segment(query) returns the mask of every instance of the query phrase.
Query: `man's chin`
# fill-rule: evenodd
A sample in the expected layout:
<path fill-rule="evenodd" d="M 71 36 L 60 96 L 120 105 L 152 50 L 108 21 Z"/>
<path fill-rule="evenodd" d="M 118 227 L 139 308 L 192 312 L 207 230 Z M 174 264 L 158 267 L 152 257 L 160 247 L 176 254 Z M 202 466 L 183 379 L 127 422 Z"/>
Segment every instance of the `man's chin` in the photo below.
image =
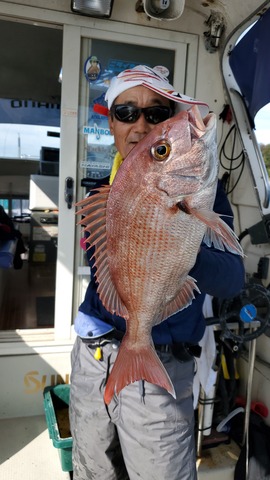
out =
<path fill-rule="evenodd" d="M 134 143 L 136 142 L 132 143 L 130 143 L 128 147 L 126 149 L 126 153 L 125 157 L 130 153 L 137 144 L 139 142 Z"/>

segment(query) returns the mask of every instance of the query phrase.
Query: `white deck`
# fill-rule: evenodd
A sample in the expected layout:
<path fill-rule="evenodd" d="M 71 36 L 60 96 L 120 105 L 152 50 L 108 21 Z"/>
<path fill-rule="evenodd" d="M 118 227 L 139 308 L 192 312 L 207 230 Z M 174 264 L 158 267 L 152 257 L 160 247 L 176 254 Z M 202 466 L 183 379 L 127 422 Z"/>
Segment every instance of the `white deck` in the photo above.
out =
<path fill-rule="evenodd" d="M 58 453 L 58 449 L 54 448 L 48 432 L 46 423 L 45 416 L 28 417 L 0 420 L 0 478 L 7 480 L 70 480 L 69 472 L 62 472 L 60 460 Z"/>
<path fill-rule="evenodd" d="M 2 420 L 0 422 L 0 478 L 7 480 L 70 480 L 70 474 L 62 471 L 58 450 L 53 445 L 48 432 L 45 417 L 41 416 L 26 417 Z M 203 451 L 202 458 L 197 461 L 198 471 L 198 480 L 233 480 L 235 464 L 239 454 L 239 449 L 233 442 L 229 445 L 224 444 L 214 448 Z"/>
<path fill-rule="evenodd" d="M 235 467 L 240 452 L 239 448 L 232 440 L 230 444 L 220 444 L 219 446 L 205 450 L 203 450 L 202 457 L 197 460 L 198 480 L 233 480 Z"/>

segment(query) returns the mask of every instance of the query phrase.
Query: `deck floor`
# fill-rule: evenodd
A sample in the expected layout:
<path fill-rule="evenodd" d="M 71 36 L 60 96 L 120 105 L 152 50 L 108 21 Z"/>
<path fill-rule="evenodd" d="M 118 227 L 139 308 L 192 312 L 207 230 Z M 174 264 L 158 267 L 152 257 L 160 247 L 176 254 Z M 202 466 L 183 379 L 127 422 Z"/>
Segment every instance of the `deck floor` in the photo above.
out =
<path fill-rule="evenodd" d="M 58 449 L 54 447 L 48 433 L 45 416 L 37 416 L 0 420 L 0 478 L 7 480 L 71 480 L 71 475 L 67 472 L 62 471 L 60 460 L 58 453 Z M 239 449 L 233 441 L 229 445 L 223 444 L 211 449 L 204 450 L 202 457 L 197 461 L 198 475 L 198 480 L 234 480 L 234 469 L 239 453 Z"/>
<path fill-rule="evenodd" d="M 44 416 L 28 417 L 0 420 L 0 478 L 7 480 L 70 480 L 70 476 L 68 472 L 62 472 L 60 460 L 57 449 L 54 448 L 47 429 L 46 421 Z"/>

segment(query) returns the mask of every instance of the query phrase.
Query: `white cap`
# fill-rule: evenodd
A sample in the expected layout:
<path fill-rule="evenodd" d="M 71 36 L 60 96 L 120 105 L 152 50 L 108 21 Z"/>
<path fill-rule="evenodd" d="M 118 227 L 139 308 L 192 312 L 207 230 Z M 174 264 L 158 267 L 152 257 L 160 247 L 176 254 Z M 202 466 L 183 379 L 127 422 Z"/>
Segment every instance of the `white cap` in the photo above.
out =
<path fill-rule="evenodd" d="M 133 68 L 125 70 L 117 76 L 112 78 L 110 85 L 106 93 L 105 98 L 108 104 L 108 108 L 110 109 L 114 101 L 120 94 L 128 89 L 139 85 L 144 86 L 157 93 L 175 102 L 176 102 L 176 112 L 189 109 L 193 104 L 197 105 L 200 110 L 202 117 L 208 114 L 209 108 L 206 103 L 189 97 L 183 94 L 176 92 L 173 86 L 169 82 L 167 78 L 169 72 L 167 68 L 162 66 L 157 66 L 153 68 L 144 65 L 140 65 Z"/>

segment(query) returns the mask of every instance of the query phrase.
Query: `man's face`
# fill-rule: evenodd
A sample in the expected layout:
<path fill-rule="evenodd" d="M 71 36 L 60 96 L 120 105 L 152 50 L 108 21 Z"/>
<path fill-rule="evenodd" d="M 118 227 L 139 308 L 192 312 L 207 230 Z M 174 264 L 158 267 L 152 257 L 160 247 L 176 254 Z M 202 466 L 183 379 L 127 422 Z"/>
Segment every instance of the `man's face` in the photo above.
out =
<path fill-rule="evenodd" d="M 156 125 L 147 122 L 143 114 L 142 113 L 135 123 L 125 123 L 117 120 L 114 115 L 112 119 L 109 115 L 109 123 L 111 134 L 114 134 L 116 148 L 123 158 L 125 158 L 135 145 L 149 133 Z M 142 108 L 154 106 L 170 106 L 169 100 L 145 87 L 141 86 L 137 86 L 129 89 L 120 94 L 115 100 L 114 105 L 127 104 Z"/>

